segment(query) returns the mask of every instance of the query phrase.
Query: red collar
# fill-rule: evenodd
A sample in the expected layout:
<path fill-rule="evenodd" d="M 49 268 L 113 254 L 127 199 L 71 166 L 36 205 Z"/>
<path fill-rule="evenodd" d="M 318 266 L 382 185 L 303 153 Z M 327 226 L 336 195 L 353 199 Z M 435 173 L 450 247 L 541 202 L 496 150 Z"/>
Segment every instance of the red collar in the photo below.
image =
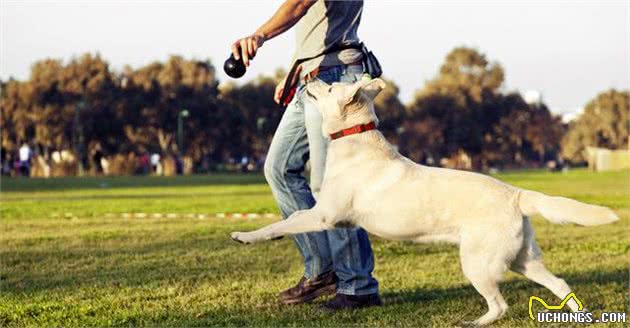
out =
<path fill-rule="evenodd" d="M 357 134 L 367 131 L 376 129 L 376 125 L 375 122 L 369 122 L 371 123 L 356 125 L 350 128 L 344 129 L 331 134 L 330 135 L 331 139 L 333 140 L 350 135 Z"/>

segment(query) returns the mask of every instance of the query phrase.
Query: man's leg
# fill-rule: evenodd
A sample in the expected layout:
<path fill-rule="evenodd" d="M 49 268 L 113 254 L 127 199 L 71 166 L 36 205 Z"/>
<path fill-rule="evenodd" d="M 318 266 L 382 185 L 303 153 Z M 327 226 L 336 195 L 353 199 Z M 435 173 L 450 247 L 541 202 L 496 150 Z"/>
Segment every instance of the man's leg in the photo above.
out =
<path fill-rule="evenodd" d="M 307 181 L 302 174 L 305 164 L 309 157 L 309 150 L 304 119 L 304 108 L 302 100 L 303 90 L 298 90 L 294 99 L 285 111 L 274 136 L 266 158 L 264 169 L 265 176 L 271 188 L 283 218 L 287 218 L 296 211 L 312 208 L 315 202 Z M 309 282 L 332 270 L 332 260 L 327 237 L 324 231 L 295 235 L 294 239 L 304 260 L 304 284 L 296 286 L 301 288 L 294 289 L 288 294 L 282 292 L 281 297 L 292 297 L 298 300 L 305 293 L 309 293 L 310 289 L 303 286 L 312 287 Z"/>
<path fill-rule="evenodd" d="M 353 228 L 349 229 L 334 229 L 326 232 L 333 260 L 334 271 L 339 279 L 337 293 L 347 295 L 372 295 L 378 293 L 378 283 L 371 275 L 374 268 L 374 259 L 367 233 L 362 228 Z M 315 105 L 309 101 L 305 101 L 304 107 L 306 125 L 310 149 L 311 184 L 314 194 L 318 193 L 323 181 L 328 140 L 323 136 L 322 127 L 322 117 Z M 328 83 L 348 79 L 341 70 L 331 70 L 326 73 L 318 77 Z M 352 79 L 356 80 L 356 76 L 352 75 Z"/>

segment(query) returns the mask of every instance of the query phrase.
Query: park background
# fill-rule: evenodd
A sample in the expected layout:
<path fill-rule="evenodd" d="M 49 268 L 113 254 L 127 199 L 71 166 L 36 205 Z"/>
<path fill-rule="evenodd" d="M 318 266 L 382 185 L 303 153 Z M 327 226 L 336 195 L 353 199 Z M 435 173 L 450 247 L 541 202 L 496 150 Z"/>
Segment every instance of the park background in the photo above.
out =
<path fill-rule="evenodd" d="M 254 30 L 279 2 L 144 2 L 2 1 L 0 7 L 0 148 L 3 175 L 0 182 L 0 325 L 9 326 L 449 326 L 482 312 L 485 305 L 460 273 L 455 246 L 391 242 L 372 237 L 385 308 L 329 315 L 310 305 L 283 309 L 275 300 L 275 292 L 294 283 L 301 274 L 300 258 L 289 239 L 247 248 L 229 241 L 229 231 L 254 229 L 279 219 L 276 205 L 260 171 L 268 145 L 283 111 L 270 97 L 291 56 L 292 33 L 264 45 L 243 81 L 230 80 L 220 71 L 231 41 Z M 533 221 L 550 270 L 567 281 L 591 310 L 628 312 L 628 263 L 629 171 L 630 5 L 627 1 L 475 2 L 452 1 L 386 2 L 367 2 L 360 34 L 382 62 L 388 86 L 375 101 L 383 133 L 404 155 L 422 164 L 480 171 L 517 186 L 611 207 L 623 218 L 613 225 L 590 228 L 552 225 L 537 216 Z M 532 325 L 526 314 L 530 294 L 553 300 L 548 291 L 511 273 L 501 287 L 512 310 L 496 326 L 511 327 Z M 27 144 L 30 151 L 28 179 L 20 176 L 20 148 Z M 153 154 L 159 154 L 159 169 L 150 167 Z M 176 176 L 178 164 L 184 176 Z"/>
<path fill-rule="evenodd" d="M 272 91 L 290 62 L 292 32 L 268 42 L 261 50 L 243 83 L 227 78 L 221 68 L 232 41 L 251 32 L 271 14 L 279 2 L 263 1 L 189 3 L 105 2 L 4 2 L 2 6 L 2 70 L 0 75 L 2 119 L 1 151 L 5 173 L 15 166 L 19 148 L 25 143 L 32 149 L 33 176 L 59 176 L 85 174 L 129 175 L 146 172 L 147 155 L 159 154 L 163 174 L 174 174 L 178 161 L 186 173 L 259 168 L 283 110 L 271 100 Z M 392 2 L 367 2 L 359 33 L 381 60 L 389 86 L 376 102 L 382 130 L 401 153 L 420 163 L 478 170 L 543 167 L 548 163 L 580 165 L 587 161 L 586 146 L 628 150 L 628 90 L 630 83 L 628 3 L 623 1 L 526 3 L 522 2 Z"/>

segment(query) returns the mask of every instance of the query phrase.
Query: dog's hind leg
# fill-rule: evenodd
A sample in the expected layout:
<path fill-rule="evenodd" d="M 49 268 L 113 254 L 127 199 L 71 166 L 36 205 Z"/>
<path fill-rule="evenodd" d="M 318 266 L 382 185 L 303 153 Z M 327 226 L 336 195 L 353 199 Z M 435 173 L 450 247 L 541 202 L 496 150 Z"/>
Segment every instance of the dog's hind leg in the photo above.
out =
<path fill-rule="evenodd" d="M 505 247 L 498 242 L 492 243 L 488 242 L 487 235 L 478 234 L 477 236 L 463 236 L 460 245 L 460 253 L 462 269 L 465 275 L 470 281 L 475 289 L 483 296 L 487 303 L 488 311 L 482 316 L 471 322 L 461 322 L 466 326 L 481 326 L 489 324 L 501 318 L 507 310 L 508 306 L 500 292 L 498 284 L 507 268 L 505 259 L 510 257 L 509 253 L 510 247 Z M 502 250 L 498 254 L 497 250 Z"/>
<path fill-rule="evenodd" d="M 295 211 L 290 217 L 285 220 L 280 221 L 257 230 L 249 232 L 235 232 L 231 233 L 232 240 L 247 244 L 260 241 L 273 239 L 279 237 L 289 234 L 294 234 L 332 229 L 333 227 L 325 218 L 323 214 L 315 208 L 307 210 Z"/>
<path fill-rule="evenodd" d="M 571 292 L 571 289 L 563 279 L 557 277 L 547 270 L 543 263 L 541 251 L 535 240 L 535 234 L 528 218 L 524 218 L 523 223 L 523 230 L 524 234 L 523 245 L 511 267 L 511 270 L 522 274 L 531 280 L 547 288 L 555 295 L 562 300 Z M 577 302 L 572 298 L 566 303 L 573 312 L 580 311 Z"/>

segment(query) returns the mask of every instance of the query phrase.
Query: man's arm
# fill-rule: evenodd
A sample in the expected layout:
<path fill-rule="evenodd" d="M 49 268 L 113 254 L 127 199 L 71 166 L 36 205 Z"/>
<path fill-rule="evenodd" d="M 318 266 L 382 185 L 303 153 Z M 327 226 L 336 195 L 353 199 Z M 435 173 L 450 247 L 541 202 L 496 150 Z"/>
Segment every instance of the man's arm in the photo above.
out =
<path fill-rule="evenodd" d="M 254 57 L 258 49 L 264 42 L 277 36 L 288 30 L 293 26 L 305 15 L 308 10 L 315 2 L 315 0 L 286 0 L 278 9 L 272 17 L 260 27 L 252 35 L 240 39 L 232 44 L 232 52 L 237 61 L 242 55 L 244 64 L 248 67 L 250 58 Z"/>

